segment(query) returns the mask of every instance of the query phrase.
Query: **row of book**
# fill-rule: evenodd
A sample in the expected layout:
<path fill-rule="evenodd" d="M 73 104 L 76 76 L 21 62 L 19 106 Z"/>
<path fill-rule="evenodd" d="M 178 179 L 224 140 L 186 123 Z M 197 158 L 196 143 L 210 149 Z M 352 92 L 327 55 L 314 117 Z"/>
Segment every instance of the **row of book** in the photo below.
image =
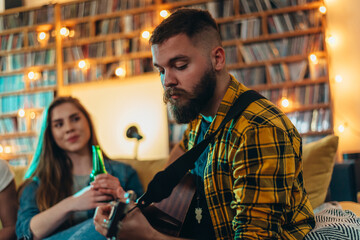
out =
<path fill-rule="evenodd" d="M 35 51 L 31 52 L 14 54 L 10 54 L 5 56 L 0 56 L 0 70 L 5 72 L 9 72 L 20 69 L 28 67 L 37 66 L 50 65 L 54 65 L 55 63 L 55 49 L 47 49 L 45 50 Z"/>
<path fill-rule="evenodd" d="M 308 3 L 315 2 L 319 1 L 317 0 L 239 0 L 240 2 L 240 13 L 246 14 L 249 13 L 265 11 L 273 9 L 283 8 L 285 7 L 301 5 Z"/>
<path fill-rule="evenodd" d="M 10 159 L 9 158 L 8 163 L 13 166 L 28 166 L 29 163 L 27 157 L 15 157 L 17 158 Z"/>
<path fill-rule="evenodd" d="M 289 81 L 294 82 L 299 82 L 305 79 L 310 79 L 314 80 L 319 78 L 328 76 L 327 63 L 326 59 L 320 57 L 317 64 L 308 64 L 308 60 L 306 60 L 277 64 L 267 66 L 269 72 L 270 80 L 269 80 L 271 84 L 276 84 L 285 82 Z M 243 68 L 237 69 L 232 69 L 228 71 L 240 82 L 248 86 L 253 86 L 265 84 L 268 82 L 266 76 L 266 69 L 265 65 L 260 67 Z"/>
<path fill-rule="evenodd" d="M 236 21 L 223 23 L 219 24 L 219 30 L 223 41 L 236 39 L 247 40 L 245 39 L 255 38 L 261 36 L 262 33 L 261 20 L 260 18 L 255 18 L 251 17 L 253 18 L 244 19 Z"/>
<path fill-rule="evenodd" d="M 40 114 L 36 113 L 34 118 L 30 118 L 30 124 L 27 124 L 29 116 L 23 117 L 12 117 L 0 118 L 0 135 L 2 135 L 12 133 L 33 132 L 39 132 L 41 128 L 42 118 L 42 114 Z"/>
<path fill-rule="evenodd" d="M 16 33 L 14 34 L 4 35 L 0 35 L 0 42 L 1 46 L 0 50 L 3 51 L 9 51 L 15 49 L 21 49 L 24 45 L 24 37 L 23 33 Z"/>
<path fill-rule="evenodd" d="M 64 62 L 70 62 L 88 58 L 100 58 L 108 56 L 120 56 L 124 54 L 138 52 L 150 51 L 150 47 L 148 43 L 145 39 L 138 37 L 133 38 L 128 38 L 112 40 L 109 46 L 107 42 L 99 42 L 81 45 L 82 46 L 75 46 L 63 48 L 63 56 Z"/>
<path fill-rule="evenodd" d="M 14 13 L 5 15 L 0 15 L 0 31 L 16 28 L 48 23 L 53 23 L 54 19 L 54 9 L 53 5 L 46 5 L 38 9 L 21 12 Z"/>
<path fill-rule="evenodd" d="M 243 58 L 246 63 L 251 63 L 260 61 L 264 61 L 281 57 L 294 56 L 299 55 L 303 56 L 313 52 L 323 51 L 323 36 L 320 32 L 320 34 L 313 34 L 296 37 L 286 38 L 271 41 L 255 43 L 248 44 L 239 46 L 241 53 Z M 237 62 L 239 59 L 233 59 L 232 62 Z"/>
<path fill-rule="evenodd" d="M 285 89 L 278 89 L 264 90 L 260 91 L 261 94 L 272 102 L 277 105 L 281 105 L 281 101 L 283 97 L 287 98 L 291 104 L 290 108 L 291 107 L 299 107 L 303 106 L 321 104 L 325 104 L 329 103 L 330 96 L 329 85 L 326 83 L 319 84 L 315 84 L 302 86 L 293 87 Z"/>
<path fill-rule="evenodd" d="M 15 154 L 30 153 L 34 152 L 37 142 L 37 138 L 35 137 L 19 137 L 21 138 L 4 139 L 0 141 L 0 144 L 4 147 L 10 147 L 10 154 L 17 153 Z"/>
<path fill-rule="evenodd" d="M 234 16 L 234 5 L 233 0 L 220 0 L 216 1 L 211 1 L 204 3 L 198 4 L 188 5 L 185 7 L 199 9 L 208 10 L 212 16 L 212 17 L 217 18 L 222 18 L 227 17 Z M 181 5 L 180 8 L 182 7 Z"/>
<path fill-rule="evenodd" d="M 67 19 L 78 18 L 103 14 L 119 11 L 127 10 L 129 9 L 146 7 L 154 4 L 154 0 L 91 0 L 89 1 L 84 1 L 77 3 L 72 3 L 62 6 L 61 11 L 61 17 L 63 20 Z"/>
<path fill-rule="evenodd" d="M 9 93 L 24 90 L 26 89 L 26 82 L 24 74 L 17 74 L 13 75 L 8 75 L 0 76 L 0 94 L 3 93 Z M 29 87 L 30 89 L 42 87 L 52 86 L 56 86 L 57 81 L 56 78 L 56 71 L 54 70 L 44 70 L 42 71 L 35 74 L 37 74 L 36 78 L 29 81 Z"/>
<path fill-rule="evenodd" d="M 135 59 L 124 61 L 120 64 L 119 62 L 115 62 L 106 64 L 97 64 L 96 66 L 92 66 L 88 69 L 84 70 L 77 68 L 68 68 L 63 71 L 64 85 L 70 85 L 68 84 L 87 82 L 96 81 L 118 77 L 115 75 L 115 71 L 118 67 L 122 66 L 126 76 L 132 76 L 139 75 L 145 73 L 154 71 L 151 58 L 142 58 L 140 59 Z"/>
<path fill-rule="evenodd" d="M 297 129 L 299 133 L 319 132 L 331 130 L 331 112 L 329 108 L 322 108 L 318 109 L 315 109 L 310 111 L 298 112 L 288 113 L 287 115 Z"/>
<path fill-rule="evenodd" d="M 320 27 L 321 25 L 322 14 L 316 9 L 316 10 L 303 11 L 299 11 L 269 16 L 267 20 L 268 28 L 268 33 L 282 33 L 292 31 L 302 30 L 306 30 L 312 28 Z"/>
<path fill-rule="evenodd" d="M 50 104 L 54 97 L 54 92 L 52 91 L 43 91 L 45 92 L 40 92 L 23 94 L 4 96 L 0 97 L 0 107 L 1 105 L 0 114 L 10 113 L 13 113 L 18 111 L 18 109 L 41 108 L 45 108 L 46 107 Z"/>

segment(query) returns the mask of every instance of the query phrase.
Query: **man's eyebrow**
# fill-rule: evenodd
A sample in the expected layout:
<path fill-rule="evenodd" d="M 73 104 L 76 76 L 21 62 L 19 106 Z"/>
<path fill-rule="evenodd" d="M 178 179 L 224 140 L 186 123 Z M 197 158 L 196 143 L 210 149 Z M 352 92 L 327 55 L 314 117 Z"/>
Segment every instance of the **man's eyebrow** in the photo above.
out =
<path fill-rule="evenodd" d="M 188 56 L 182 55 L 178 55 L 178 56 L 171 58 L 168 62 L 169 65 L 173 65 L 176 62 L 182 60 L 187 60 L 188 58 Z M 152 64 L 156 67 L 161 68 L 163 67 L 161 66 L 156 63 Z"/>

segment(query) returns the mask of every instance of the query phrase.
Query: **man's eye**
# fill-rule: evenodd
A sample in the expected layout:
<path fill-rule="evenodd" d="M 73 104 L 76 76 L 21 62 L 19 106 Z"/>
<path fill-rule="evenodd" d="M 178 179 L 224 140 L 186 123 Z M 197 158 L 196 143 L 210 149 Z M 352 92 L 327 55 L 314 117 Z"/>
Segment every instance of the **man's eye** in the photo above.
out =
<path fill-rule="evenodd" d="M 176 69 L 181 70 L 183 70 L 187 68 L 187 64 L 179 66 L 176 66 Z"/>

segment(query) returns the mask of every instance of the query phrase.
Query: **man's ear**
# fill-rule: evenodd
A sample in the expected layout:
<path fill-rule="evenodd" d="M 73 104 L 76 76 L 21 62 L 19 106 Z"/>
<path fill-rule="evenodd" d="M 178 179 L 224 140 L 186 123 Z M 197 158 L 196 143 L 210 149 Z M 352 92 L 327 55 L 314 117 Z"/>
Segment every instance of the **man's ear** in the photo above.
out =
<path fill-rule="evenodd" d="M 213 69 L 214 67 L 215 71 L 219 71 L 223 69 L 224 68 L 226 63 L 225 62 L 225 53 L 224 49 L 220 46 L 218 46 L 214 48 L 211 53 L 212 59 Z"/>

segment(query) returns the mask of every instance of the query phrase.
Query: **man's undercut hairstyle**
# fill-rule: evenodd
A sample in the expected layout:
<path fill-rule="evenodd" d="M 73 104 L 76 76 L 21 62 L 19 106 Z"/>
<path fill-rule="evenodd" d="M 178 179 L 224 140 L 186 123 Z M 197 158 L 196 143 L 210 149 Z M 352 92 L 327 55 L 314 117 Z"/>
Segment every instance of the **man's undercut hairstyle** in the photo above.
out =
<path fill-rule="evenodd" d="M 161 44 L 165 41 L 174 36 L 180 34 L 184 34 L 188 36 L 195 44 L 200 40 L 207 41 L 212 40 L 212 42 L 221 45 L 221 40 L 217 24 L 213 17 L 212 17 L 208 11 L 203 10 L 186 8 L 182 8 L 172 13 L 169 17 L 165 19 L 155 28 L 149 41 L 151 45 L 157 44 Z"/>

